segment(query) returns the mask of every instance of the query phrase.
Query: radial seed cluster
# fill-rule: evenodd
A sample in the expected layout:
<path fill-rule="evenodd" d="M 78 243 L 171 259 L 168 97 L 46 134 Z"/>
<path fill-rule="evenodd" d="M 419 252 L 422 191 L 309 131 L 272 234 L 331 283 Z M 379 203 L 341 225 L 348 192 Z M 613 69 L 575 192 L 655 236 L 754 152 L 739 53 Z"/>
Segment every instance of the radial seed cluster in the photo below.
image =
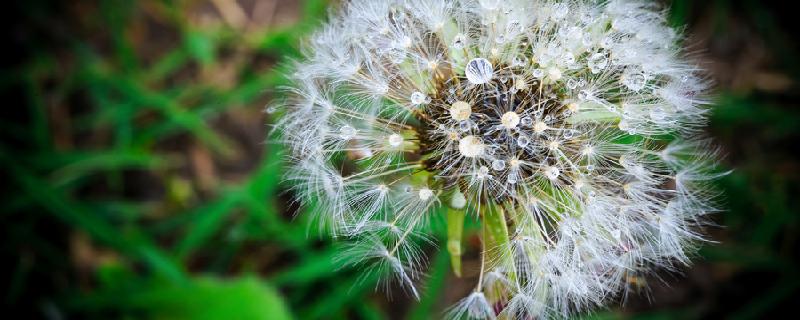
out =
<path fill-rule="evenodd" d="M 292 167 L 285 176 L 292 181 L 298 200 L 312 208 L 323 229 L 351 243 L 344 255 L 346 262 L 364 265 L 367 271 L 387 273 L 412 295 L 419 297 L 417 285 L 425 266 L 424 248 L 432 241 L 429 221 L 444 218 L 449 225 L 447 250 L 453 259 L 461 259 L 460 231 L 466 215 L 481 222 L 481 263 L 475 290 L 447 312 L 450 318 L 489 319 L 521 319 L 565 316 L 605 305 L 609 300 L 643 288 L 647 274 L 660 267 L 670 269 L 689 262 L 688 257 L 703 238 L 698 232 L 707 214 L 715 210 L 710 182 L 715 155 L 706 142 L 695 137 L 705 123 L 707 82 L 678 45 L 680 36 L 665 24 L 664 12 L 650 2 L 627 0 L 593 1 L 491 0 L 348 0 L 310 41 L 303 60 L 298 63 L 277 131 L 290 150 Z"/>

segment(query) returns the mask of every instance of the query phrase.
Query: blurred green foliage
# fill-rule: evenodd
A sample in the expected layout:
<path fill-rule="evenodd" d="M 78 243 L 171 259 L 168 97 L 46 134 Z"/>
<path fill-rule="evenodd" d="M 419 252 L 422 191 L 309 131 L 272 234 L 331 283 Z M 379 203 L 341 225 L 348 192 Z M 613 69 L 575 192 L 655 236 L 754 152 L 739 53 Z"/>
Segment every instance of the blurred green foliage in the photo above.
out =
<path fill-rule="evenodd" d="M 23 115 L 0 118 L 0 165 L 5 183 L 0 211 L 2 254 L 8 270 L 3 277 L 3 306 L 33 318 L 270 319 L 402 318 L 421 319 L 439 318 L 443 308 L 463 294 L 449 284 L 455 281 L 445 249 L 432 254 L 421 302 L 410 302 L 405 296 L 389 301 L 374 293 L 380 279 L 337 265 L 337 244 L 317 235 L 306 214 L 291 215 L 297 210 L 281 184 L 281 147 L 268 142 L 261 108 L 284 81 L 287 60 L 299 56 L 299 41 L 324 18 L 328 2 L 321 0 L 303 1 L 293 23 L 286 26 L 242 27 L 224 8 L 225 1 L 109 1 L 52 4 L 38 0 L 18 8 L 33 36 L 47 34 L 51 37 L 31 40 L 23 63 L 2 71 L 0 86 L 20 97 L 22 106 L 5 104 Z M 728 153 L 727 166 L 736 169 L 718 183 L 726 195 L 728 211 L 717 216 L 721 228 L 709 230 L 720 244 L 705 246 L 699 260 L 703 269 L 676 282 L 683 290 L 683 300 L 650 308 L 637 306 L 595 314 L 594 318 L 695 318 L 713 316 L 758 318 L 787 303 L 798 290 L 798 161 L 793 155 L 800 129 L 797 93 L 731 90 L 724 87 L 712 117 L 712 133 Z M 712 37 L 729 33 L 734 8 L 743 9 L 789 78 L 798 80 L 796 53 L 766 9 L 755 1 L 700 3 L 678 0 L 672 4 L 672 23 L 677 26 L 693 21 L 698 14 L 711 11 Z M 219 22 L 209 24 L 196 17 L 207 15 Z M 712 284 L 692 285 L 706 276 Z M 256 131 L 245 131 L 240 124 L 249 123 Z"/>

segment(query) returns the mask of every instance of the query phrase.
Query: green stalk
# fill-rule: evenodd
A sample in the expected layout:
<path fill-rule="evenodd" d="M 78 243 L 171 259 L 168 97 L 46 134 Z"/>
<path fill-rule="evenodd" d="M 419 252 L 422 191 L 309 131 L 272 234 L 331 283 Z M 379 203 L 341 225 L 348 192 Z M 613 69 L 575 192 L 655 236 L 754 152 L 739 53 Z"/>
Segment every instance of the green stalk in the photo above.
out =
<path fill-rule="evenodd" d="M 465 216 L 465 212 L 462 210 L 448 208 L 447 215 L 447 249 L 450 255 L 451 265 L 453 272 L 457 277 L 461 277 L 462 238 Z"/>

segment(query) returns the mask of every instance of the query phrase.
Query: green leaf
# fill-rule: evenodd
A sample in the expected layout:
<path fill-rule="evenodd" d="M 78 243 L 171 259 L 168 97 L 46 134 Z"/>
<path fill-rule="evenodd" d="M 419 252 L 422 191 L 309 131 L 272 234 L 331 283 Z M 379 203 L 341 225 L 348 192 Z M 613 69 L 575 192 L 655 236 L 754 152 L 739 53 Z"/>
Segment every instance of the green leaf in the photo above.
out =
<path fill-rule="evenodd" d="M 436 314 L 435 308 L 437 303 L 444 294 L 446 280 L 447 282 L 448 256 L 440 251 L 436 256 L 433 262 L 431 270 L 421 299 L 409 313 L 408 319 L 430 319 L 437 318 L 441 315 Z"/>
<path fill-rule="evenodd" d="M 4 157 L 0 157 L 7 167 L 11 168 L 12 177 L 21 188 L 20 192 L 29 196 L 39 205 L 55 217 L 86 232 L 95 239 L 101 242 L 136 258 L 148 265 L 156 274 L 175 283 L 182 282 L 185 278 L 183 271 L 174 261 L 157 247 L 152 241 L 136 230 L 130 232 L 122 233 L 98 215 L 82 205 L 69 200 L 56 189 L 51 187 L 47 182 L 39 179 L 22 168 L 8 161 Z"/>
<path fill-rule="evenodd" d="M 214 42 L 206 35 L 200 32 L 192 31 L 186 33 L 185 44 L 188 51 L 197 61 L 203 65 L 209 65 L 213 63 L 215 59 L 215 53 Z"/>
<path fill-rule="evenodd" d="M 196 249 L 206 242 L 210 237 L 222 227 L 223 221 L 237 206 L 239 194 L 235 191 L 230 191 L 221 197 L 222 198 L 203 207 L 193 214 L 196 218 L 192 222 L 189 229 L 177 248 L 177 253 L 179 257 L 184 258 L 188 256 Z"/>
<path fill-rule="evenodd" d="M 75 299 L 78 308 L 93 310 L 113 310 L 136 318 L 155 319 L 176 319 L 201 320 L 236 319 L 271 320 L 288 320 L 292 317 L 281 295 L 271 286 L 260 281 L 254 277 L 248 276 L 234 280 L 227 280 L 208 277 L 195 278 L 183 285 L 168 284 L 157 282 L 148 282 L 143 286 L 132 283 L 120 288 L 108 289 L 95 294 Z"/>
<path fill-rule="evenodd" d="M 274 276 L 270 281 L 278 285 L 291 285 L 293 286 L 310 284 L 318 279 L 331 276 L 337 272 L 341 265 L 336 259 L 339 249 L 333 248 L 328 250 L 310 255 L 295 267 L 288 269 Z"/>

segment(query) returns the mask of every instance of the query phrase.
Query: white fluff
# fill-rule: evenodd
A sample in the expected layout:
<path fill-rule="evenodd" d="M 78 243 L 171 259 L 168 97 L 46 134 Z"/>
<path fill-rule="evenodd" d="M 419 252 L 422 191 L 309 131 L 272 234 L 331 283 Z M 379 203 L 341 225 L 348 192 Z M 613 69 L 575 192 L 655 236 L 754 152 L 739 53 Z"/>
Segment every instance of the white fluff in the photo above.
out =
<path fill-rule="evenodd" d="M 708 82 L 678 47 L 679 35 L 665 24 L 665 14 L 649 2 L 633 0 L 587 1 L 515 0 L 353 0 L 347 2 L 305 46 L 305 59 L 297 63 L 289 98 L 283 104 L 287 112 L 276 128 L 291 151 L 292 168 L 287 172 L 300 202 L 313 203 L 323 228 L 352 241 L 347 260 L 394 273 L 394 278 L 414 296 L 419 296 L 415 283 L 425 262 L 417 244 L 431 215 L 444 206 L 479 213 L 489 207 L 504 207 L 508 218 L 509 248 L 485 248 L 486 262 L 475 291 L 450 310 L 449 317 L 471 319 L 561 317 L 603 306 L 611 299 L 641 286 L 643 276 L 658 267 L 672 268 L 677 263 L 685 264 L 703 236 L 697 232 L 705 214 L 715 211 L 709 181 L 719 176 L 711 171 L 716 152 L 694 136 L 705 125 Z"/>

